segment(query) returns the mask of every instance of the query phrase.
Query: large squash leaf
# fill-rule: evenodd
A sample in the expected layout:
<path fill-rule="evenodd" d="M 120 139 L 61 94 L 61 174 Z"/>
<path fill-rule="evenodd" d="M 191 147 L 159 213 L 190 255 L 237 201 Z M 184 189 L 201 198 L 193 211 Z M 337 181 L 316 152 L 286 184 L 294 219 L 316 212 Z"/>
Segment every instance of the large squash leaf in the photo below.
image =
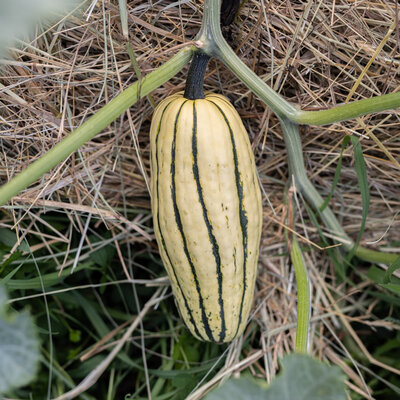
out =
<path fill-rule="evenodd" d="M 282 367 L 282 371 L 271 383 L 266 389 L 264 381 L 245 378 L 235 379 L 231 379 L 220 387 L 214 390 L 206 396 L 206 400 L 229 400 L 236 399 L 259 400 L 346 400 L 344 377 L 339 368 L 335 366 L 330 366 L 305 355 L 299 354 L 292 354 L 283 358 L 281 362 Z"/>
<path fill-rule="evenodd" d="M 0 286 L 0 394 L 4 394 L 13 389 L 27 384 L 35 377 L 39 362 L 39 344 L 35 326 L 31 317 L 28 311 L 24 311 L 17 313 L 8 311 L 6 303 L 8 298 L 4 287 Z"/>

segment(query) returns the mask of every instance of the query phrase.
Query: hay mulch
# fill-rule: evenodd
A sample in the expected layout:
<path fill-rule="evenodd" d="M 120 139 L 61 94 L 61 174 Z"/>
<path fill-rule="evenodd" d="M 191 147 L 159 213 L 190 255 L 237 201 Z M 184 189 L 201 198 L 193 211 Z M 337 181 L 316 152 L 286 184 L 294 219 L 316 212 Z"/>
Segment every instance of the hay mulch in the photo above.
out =
<path fill-rule="evenodd" d="M 250 1 L 243 5 L 234 25 L 225 32 L 230 44 L 243 61 L 285 98 L 307 110 L 322 109 L 342 103 L 400 90 L 400 40 L 396 14 L 399 10 L 394 1 Z M 107 1 L 96 3 L 93 9 L 61 21 L 44 31 L 37 31 L 30 41 L 12 50 L 11 60 L 5 61 L 0 75 L 0 182 L 4 183 L 39 157 L 137 79 L 126 49 L 127 40 L 122 33 L 118 2 Z M 107 226 L 120 256 L 114 267 L 131 279 L 127 256 L 119 250 L 128 244 L 131 248 L 156 253 L 149 203 L 149 126 L 154 103 L 184 88 L 186 69 L 134 106 L 67 160 L 12 200 L 0 215 L 0 227 L 14 227 L 20 237 L 33 236 L 41 240 L 36 251 L 59 241 L 68 243 L 71 232 L 80 232 L 88 246 L 80 254 L 80 260 L 87 258 L 90 248 L 86 225 L 88 218 L 94 227 Z M 252 333 L 252 350 L 244 354 L 239 342 L 232 346 L 224 365 L 213 380 L 216 384 L 224 377 L 247 368 L 256 376 L 271 379 L 279 369 L 278 358 L 294 349 L 296 313 L 296 291 L 282 226 L 286 211 L 284 188 L 289 179 L 285 148 L 278 120 L 258 98 L 254 95 L 219 62 L 212 59 L 206 79 L 206 89 L 222 93 L 232 101 L 242 117 L 253 145 L 261 183 L 264 191 L 264 224 L 253 318 L 259 326 L 258 334 Z M 300 127 L 308 176 L 324 198 L 329 194 L 343 139 L 347 134 L 360 137 L 368 172 L 370 208 L 362 245 L 376 249 L 400 242 L 399 216 L 400 204 L 400 110 L 395 110 L 322 127 Z M 371 376 L 367 365 L 365 379 L 347 350 L 343 335 L 370 361 L 369 366 L 385 370 L 390 367 L 374 361 L 363 343 L 363 336 L 376 334 L 377 330 L 392 332 L 400 326 L 373 313 L 377 302 L 368 297 L 368 289 L 377 286 L 367 279 L 358 280 L 354 286 L 337 282 L 332 262 L 328 255 L 310 243 L 319 243 L 319 237 L 299 196 L 300 207 L 296 219 L 296 231 L 310 240 L 302 243 L 313 291 L 310 353 L 340 366 L 347 376 L 349 389 L 366 398 L 374 398 L 366 382 Z M 132 0 L 127 3 L 130 42 L 142 75 L 147 74 L 169 59 L 180 46 L 193 40 L 201 23 L 202 7 L 196 2 L 182 2 L 181 6 L 164 1 L 154 3 Z M 348 234 L 355 240 L 361 223 L 362 205 L 351 147 L 344 152 L 342 174 L 330 206 Z M 67 231 L 42 234 L 43 216 L 50 211 L 69 216 L 70 227 Z M 54 257 L 59 269 L 73 265 L 74 256 Z M 209 386 L 203 383 L 190 398 L 200 398 Z M 367 273 L 369 264 L 358 262 L 357 271 Z M 132 221 L 126 217 L 133 211 L 137 214 Z"/>

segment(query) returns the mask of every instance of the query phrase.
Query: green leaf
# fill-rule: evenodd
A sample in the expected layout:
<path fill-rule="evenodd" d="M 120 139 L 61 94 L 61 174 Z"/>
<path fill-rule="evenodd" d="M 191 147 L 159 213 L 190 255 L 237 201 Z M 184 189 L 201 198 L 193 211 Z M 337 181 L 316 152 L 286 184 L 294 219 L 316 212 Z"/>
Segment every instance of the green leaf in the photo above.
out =
<path fill-rule="evenodd" d="M 21 251 L 16 251 L 13 253 L 5 260 L 0 264 L 0 274 L 2 273 L 7 266 L 8 265 L 12 262 L 16 261 L 17 260 L 21 257 L 22 253 Z M 0 255 L 0 260 L 3 258 L 1 254 Z"/>
<path fill-rule="evenodd" d="M 100 266 L 105 268 L 106 267 L 110 265 L 113 258 L 116 250 L 114 246 L 110 245 L 109 245 L 102 247 L 95 251 L 90 254 L 90 259 L 94 262 Z M 99 242 L 99 239 L 95 236 L 90 234 L 89 239 L 92 244 Z M 104 235 L 104 239 L 106 239 L 112 235 Z"/>
<path fill-rule="evenodd" d="M 395 276 L 391 275 L 394 270 L 398 268 L 393 267 L 397 264 L 397 260 L 388 268 L 387 272 L 375 266 L 372 266 L 367 273 L 367 277 L 375 282 L 380 286 L 400 296 L 400 279 Z M 396 297 L 390 296 L 386 296 L 382 293 L 377 293 L 371 292 L 374 296 L 380 298 L 389 303 L 400 305 L 397 295 Z M 389 282 L 390 283 L 386 283 L 388 278 Z"/>
<path fill-rule="evenodd" d="M 266 385 L 264 381 L 245 378 L 237 379 L 231 379 L 223 385 L 216 389 L 206 396 L 206 400 L 229 400 L 236 399 L 259 400 L 344 400 L 347 398 L 345 390 L 344 376 L 338 367 L 325 364 L 314 359 L 306 355 L 298 354 L 292 354 L 283 358 L 281 363 L 283 371 L 272 382 L 267 389 L 262 387 Z"/>
<path fill-rule="evenodd" d="M 7 294 L 4 288 L 5 287 L 0 286 L 0 318 L 2 318 L 6 316 L 5 312 L 6 310 L 6 306 L 8 298 Z"/>
<path fill-rule="evenodd" d="M 199 366 L 184 370 L 184 369 L 163 370 L 157 369 L 148 369 L 148 372 L 155 376 L 167 379 L 172 379 L 178 376 L 184 375 L 187 376 L 204 372 L 208 372 L 210 368 L 214 367 L 218 367 L 221 363 L 222 357 L 217 363 L 214 359 L 203 363 Z"/>
<path fill-rule="evenodd" d="M 367 276 L 370 279 L 379 284 L 385 283 L 385 277 L 387 273 L 387 271 L 385 271 L 373 265 L 368 271 Z M 400 284 L 400 278 L 396 278 L 398 277 L 392 275 L 390 281 L 392 283 Z"/>
<path fill-rule="evenodd" d="M 361 145 L 357 137 L 351 136 L 350 138 L 352 143 L 354 147 L 355 167 L 358 179 L 362 200 L 362 208 L 363 206 L 362 215 L 363 218 L 362 223 L 360 230 L 360 237 L 364 229 L 367 216 L 369 208 L 370 200 L 370 196 L 369 189 L 367 172 Z"/>
<path fill-rule="evenodd" d="M 291 250 L 290 249 L 291 259 L 295 272 L 297 288 L 297 316 L 296 339 L 296 351 L 299 352 L 306 353 L 307 351 L 309 319 L 310 319 L 310 295 L 307 268 L 304 262 L 302 252 L 295 235 L 293 235 Z"/>
<path fill-rule="evenodd" d="M 69 332 L 69 337 L 70 341 L 74 343 L 78 343 L 81 339 L 81 333 L 83 333 L 79 330 L 77 330 L 71 329 Z"/>
<path fill-rule="evenodd" d="M 99 337 L 104 337 L 110 332 L 102 317 L 99 313 L 94 303 L 88 300 L 78 292 L 74 292 L 73 295 L 76 298 L 86 314 L 89 323 L 91 323 Z"/>
<path fill-rule="evenodd" d="M 397 294 L 398 295 L 400 295 L 400 285 L 398 284 L 390 283 L 386 283 L 388 284 L 381 284 L 380 286 L 385 288 Z"/>
<path fill-rule="evenodd" d="M 18 239 L 16 233 L 13 231 L 9 229 L 4 228 L 0 228 L 0 242 L 12 249 L 13 245 L 14 246 Z M 26 242 L 22 242 L 17 248 L 23 251 L 29 251 L 29 247 L 27 243 Z"/>
<path fill-rule="evenodd" d="M 197 340 L 191 335 L 185 332 L 179 339 L 177 343 L 175 344 L 173 352 L 172 357 L 175 361 L 185 361 L 191 363 L 199 362 L 200 360 L 199 341 Z M 182 367 L 185 364 L 181 364 Z"/>
<path fill-rule="evenodd" d="M 178 389 L 174 397 L 175 400 L 185 400 L 190 393 L 193 389 L 198 383 L 198 378 L 194 375 L 189 375 L 183 376 L 177 376 L 171 380 L 171 383 L 174 388 Z"/>
<path fill-rule="evenodd" d="M 41 289 L 43 283 L 45 287 L 49 287 L 57 284 L 61 282 L 65 279 L 71 276 L 72 267 L 64 268 L 64 269 L 61 273 L 57 271 L 42 275 L 41 277 L 37 277 L 29 279 L 9 279 L 15 274 L 15 270 L 10 272 L 2 281 L 2 282 L 6 287 L 9 291 L 24 289 Z M 92 263 L 85 263 L 83 264 L 78 264 L 74 271 L 74 275 L 81 270 L 92 267 Z"/>
<path fill-rule="evenodd" d="M 386 272 L 384 276 L 383 283 L 388 283 L 392 281 L 392 274 L 398 269 L 400 269 L 400 255 L 389 267 Z"/>
<path fill-rule="evenodd" d="M 353 256 L 356 249 L 360 241 L 363 234 L 368 213 L 369 209 L 370 200 L 370 196 L 368 182 L 367 172 L 361 145 L 358 139 L 354 136 L 350 136 L 351 143 L 353 144 L 354 157 L 355 161 L 355 168 L 358 180 L 362 202 L 362 219 L 360 229 L 352 251 L 348 255 L 347 260 L 350 260 Z"/>
<path fill-rule="evenodd" d="M 6 303 L 8 298 L 4 287 L 0 286 L 0 394 L 4 394 L 13 389 L 25 385 L 35 378 L 39 363 L 39 344 L 35 326 L 31 317 L 27 311 L 23 311 L 19 313 L 11 313 L 6 310 Z"/>
<path fill-rule="evenodd" d="M 353 248 L 349 253 L 346 259 L 346 263 L 347 265 L 353 256 L 363 234 L 369 209 L 370 199 L 370 195 L 368 183 L 367 171 L 361 145 L 357 137 L 353 136 L 346 136 L 343 140 L 342 147 L 334 177 L 331 190 L 326 200 L 324 201 L 319 210 L 320 213 L 328 206 L 338 182 L 342 165 L 342 159 L 343 153 L 350 141 L 353 146 L 355 168 L 362 201 L 362 218 L 359 232 Z"/>
<path fill-rule="evenodd" d="M 266 388 L 262 386 L 265 382 L 260 380 L 256 380 L 252 378 L 247 377 L 243 377 L 239 379 L 230 379 L 220 387 L 214 390 L 208 394 L 205 398 L 207 400 L 230 400 L 235 399 L 258 400 L 263 400 L 267 399 L 267 393 Z"/>

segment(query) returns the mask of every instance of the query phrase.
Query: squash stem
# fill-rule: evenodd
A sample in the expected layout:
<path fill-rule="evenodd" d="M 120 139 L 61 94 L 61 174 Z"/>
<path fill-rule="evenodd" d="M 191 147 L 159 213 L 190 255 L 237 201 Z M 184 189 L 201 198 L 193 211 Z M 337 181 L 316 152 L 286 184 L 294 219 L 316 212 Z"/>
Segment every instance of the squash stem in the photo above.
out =
<path fill-rule="evenodd" d="M 210 56 L 203 52 L 198 52 L 194 53 L 191 64 L 189 70 L 185 88 L 184 97 L 189 100 L 204 99 L 204 92 L 203 88 L 204 84 L 204 78 L 208 63 L 210 59 Z"/>

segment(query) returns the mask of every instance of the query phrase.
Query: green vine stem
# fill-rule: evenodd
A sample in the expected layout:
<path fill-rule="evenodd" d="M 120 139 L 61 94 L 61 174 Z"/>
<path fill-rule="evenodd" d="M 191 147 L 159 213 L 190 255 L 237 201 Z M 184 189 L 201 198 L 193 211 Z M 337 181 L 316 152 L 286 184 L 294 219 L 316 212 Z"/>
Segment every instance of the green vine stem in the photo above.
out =
<path fill-rule="evenodd" d="M 297 288 L 297 315 L 296 338 L 296 343 L 295 348 L 296 352 L 307 353 L 308 349 L 308 338 L 310 318 L 310 290 L 307 269 L 302 256 L 302 253 L 295 235 L 293 235 L 292 238 L 290 254 L 295 273 Z"/>
<path fill-rule="evenodd" d="M 347 104 L 337 106 L 331 109 L 315 111 L 300 111 L 293 120 L 299 124 L 318 125 L 326 125 L 334 122 L 338 122 L 354 118 L 368 114 L 392 109 L 400 107 L 400 92 L 387 94 L 357 101 L 351 102 Z"/>
<path fill-rule="evenodd" d="M 58 164 L 63 161 L 81 146 L 88 141 L 105 128 L 120 115 L 139 100 L 160 86 L 171 78 L 183 68 L 189 61 L 195 48 L 192 46 L 188 46 L 180 51 L 168 61 L 156 70 L 150 73 L 141 80 L 136 82 L 117 96 L 64 139 L 58 143 L 50 150 L 12 179 L 7 183 L 0 187 L 0 206 L 3 205 L 14 196 L 34 182 Z"/>
<path fill-rule="evenodd" d="M 297 188 L 305 197 L 315 210 L 319 210 L 323 203 L 323 199 L 308 178 L 305 169 L 301 142 L 298 127 L 299 126 L 286 118 L 280 118 L 281 125 L 286 146 L 289 168 L 289 174 L 294 176 Z M 337 241 L 341 242 L 346 250 L 350 251 L 354 245 L 353 241 L 345 232 L 329 207 L 326 207 L 320 214 L 321 217 L 326 226 L 330 228 L 330 233 Z"/>
<path fill-rule="evenodd" d="M 351 251 L 354 246 L 354 242 L 345 232 L 329 207 L 327 207 L 321 212 L 319 211 L 324 201 L 307 176 L 304 165 L 301 141 L 297 124 L 285 118 L 280 118 L 281 125 L 286 146 L 289 166 L 290 175 L 294 176 L 297 188 L 301 191 L 306 199 L 320 215 L 324 223 L 330 230 L 331 235 L 341 242 L 346 251 Z M 355 250 L 354 254 L 358 257 L 367 261 L 381 263 L 390 264 L 395 261 L 398 255 L 391 253 L 387 253 L 371 250 L 358 246 Z"/>
<path fill-rule="evenodd" d="M 368 99 L 353 102 L 335 107 L 328 110 L 310 111 L 303 111 L 288 102 L 272 89 L 248 67 L 244 64 L 226 42 L 222 35 L 220 27 L 220 6 L 221 0 L 209 0 L 205 1 L 203 21 L 202 27 L 197 38 L 202 45 L 203 50 L 210 55 L 219 58 L 229 69 L 279 117 L 284 117 L 299 124 L 320 125 L 324 125 L 349 119 L 375 112 L 392 109 L 400 107 L 400 92 L 375 97 Z"/>

